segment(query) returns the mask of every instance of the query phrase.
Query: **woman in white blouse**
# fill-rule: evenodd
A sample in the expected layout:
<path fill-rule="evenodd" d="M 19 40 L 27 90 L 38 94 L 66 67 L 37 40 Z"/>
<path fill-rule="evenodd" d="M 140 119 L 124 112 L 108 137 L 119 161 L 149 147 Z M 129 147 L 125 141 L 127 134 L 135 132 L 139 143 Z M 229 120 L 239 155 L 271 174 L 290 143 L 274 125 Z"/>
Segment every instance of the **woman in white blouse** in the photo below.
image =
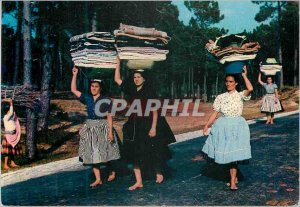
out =
<path fill-rule="evenodd" d="M 243 102 L 250 99 L 250 94 L 253 89 L 252 85 L 247 77 L 247 71 L 246 66 L 244 66 L 242 76 L 246 86 L 246 90 L 239 92 L 236 89 L 238 83 L 236 74 L 227 74 L 225 80 L 227 92 L 219 95 L 216 98 L 213 105 L 213 112 L 204 128 L 204 135 L 209 135 L 202 150 L 205 158 L 210 161 L 213 161 L 219 164 L 229 164 L 230 174 L 231 179 L 228 184 L 231 190 L 237 190 L 237 164 L 247 164 L 251 157 L 250 134 L 249 126 L 246 121 L 242 116 L 243 106 Z M 219 113 L 222 114 L 212 126 L 209 134 L 208 132 L 208 128 L 216 119 Z"/>

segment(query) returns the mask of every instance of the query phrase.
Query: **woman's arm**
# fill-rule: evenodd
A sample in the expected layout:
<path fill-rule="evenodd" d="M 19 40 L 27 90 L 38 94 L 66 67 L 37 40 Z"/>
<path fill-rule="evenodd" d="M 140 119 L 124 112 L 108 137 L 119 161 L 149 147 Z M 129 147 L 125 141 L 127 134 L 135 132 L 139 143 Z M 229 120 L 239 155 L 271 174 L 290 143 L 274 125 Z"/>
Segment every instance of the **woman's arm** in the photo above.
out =
<path fill-rule="evenodd" d="M 11 117 L 13 114 L 13 101 L 11 98 L 9 101 L 10 104 L 10 108 L 8 112 L 8 117 Z"/>
<path fill-rule="evenodd" d="M 114 80 L 119 86 L 120 84 L 121 86 L 122 82 L 120 71 L 120 60 L 118 56 L 117 57 L 117 62 L 115 71 Z"/>
<path fill-rule="evenodd" d="M 112 134 L 113 130 L 112 132 L 113 128 L 113 122 L 111 113 L 107 113 L 107 118 L 109 129 L 108 133 L 108 137 L 109 141 L 113 141 L 113 132 Z"/>
<path fill-rule="evenodd" d="M 156 135 L 156 129 L 158 116 L 158 112 L 157 111 L 153 111 L 153 116 L 151 130 L 150 128 L 149 135 L 151 137 L 155 137 Z"/>
<path fill-rule="evenodd" d="M 211 115 L 203 130 L 204 135 L 208 135 L 208 129 L 210 125 L 214 122 L 219 112 L 215 111 L 211 114 Z"/>
<path fill-rule="evenodd" d="M 81 96 L 81 92 L 77 90 L 77 85 L 76 81 L 77 82 L 78 69 L 75 65 L 72 70 L 73 75 L 71 83 L 71 91 L 75 96 L 79 98 Z"/>
<path fill-rule="evenodd" d="M 246 96 L 246 97 L 250 95 L 250 94 L 253 90 L 253 87 L 251 83 L 247 77 L 247 70 L 246 66 L 243 67 L 244 73 L 243 71 L 242 76 L 244 80 L 247 90 L 244 91 L 244 96 Z"/>
<path fill-rule="evenodd" d="M 265 84 L 264 83 L 261 79 L 261 73 L 259 71 L 258 79 L 258 83 L 261 85 Z"/>
<path fill-rule="evenodd" d="M 278 89 L 275 89 L 274 93 L 275 91 L 275 102 L 277 105 L 277 101 L 279 100 L 278 92 Z"/>

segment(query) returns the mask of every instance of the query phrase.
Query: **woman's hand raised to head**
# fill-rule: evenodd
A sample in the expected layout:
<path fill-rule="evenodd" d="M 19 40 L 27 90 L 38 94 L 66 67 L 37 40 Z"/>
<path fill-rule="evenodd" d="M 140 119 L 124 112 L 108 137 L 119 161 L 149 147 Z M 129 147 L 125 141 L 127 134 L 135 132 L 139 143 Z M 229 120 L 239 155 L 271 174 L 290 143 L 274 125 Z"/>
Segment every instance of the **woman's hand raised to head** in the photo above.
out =
<path fill-rule="evenodd" d="M 245 64 L 243 67 L 243 71 L 242 75 L 248 76 L 247 75 L 247 68 Z"/>
<path fill-rule="evenodd" d="M 73 69 L 72 70 L 73 75 L 77 75 L 78 73 L 78 67 L 74 65 Z"/>

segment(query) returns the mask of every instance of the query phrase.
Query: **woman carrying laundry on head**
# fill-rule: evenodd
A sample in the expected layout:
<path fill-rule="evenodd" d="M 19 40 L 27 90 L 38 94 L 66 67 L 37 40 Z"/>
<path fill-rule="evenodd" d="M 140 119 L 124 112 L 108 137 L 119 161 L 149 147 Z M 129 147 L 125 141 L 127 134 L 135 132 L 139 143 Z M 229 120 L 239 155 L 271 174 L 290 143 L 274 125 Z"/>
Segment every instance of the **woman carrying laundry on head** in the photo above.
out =
<path fill-rule="evenodd" d="M 262 106 L 261 107 L 261 111 L 262 113 L 266 113 L 267 117 L 267 121 L 266 124 L 274 124 L 274 113 L 283 111 L 283 109 L 280 103 L 278 96 L 278 88 L 276 84 L 274 82 L 273 84 L 273 79 L 271 76 L 267 76 L 266 81 L 267 79 L 267 83 L 263 82 L 261 78 L 261 73 L 259 73 L 258 80 L 259 84 L 263 86 L 266 92 L 266 94 L 263 98 Z"/>
<path fill-rule="evenodd" d="M 19 144 L 21 133 L 21 129 L 19 121 L 13 108 L 13 100 L 11 99 L 4 99 L 2 102 L 1 110 L 1 114 L 5 116 L 3 116 L 3 121 L 5 130 L 3 132 L 2 146 L 1 153 L 4 158 L 4 162 L 3 167 L 4 170 L 9 170 L 11 166 L 13 168 L 18 167 L 15 162 L 14 159 L 15 155 L 19 155 L 23 154 L 22 148 L 20 142 Z M 9 168 L 8 164 L 10 158 L 10 166 Z"/>
<path fill-rule="evenodd" d="M 169 149 L 168 144 L 175 142 L 175 137 L 164 117 L 160 117 L 157 110 L 151 111 L 149 115 L 145 114 L 146 105 L 148 100 L 156 97 L 155 92 L 151 86 L 148 77 L 143 70 L 135 70 L 129 79 L 122 80 L 120 70 L 120 60 L 117 56 L 117 64 L 115 72 L 115 81 L 121 88 L 130 104 L 137 100 L 141 103 L 141 113 L 137 112 L 131 113 L 127 121 L 123 126 L 123 149 L 122 157 L 128 164 L 132 164 L 136 181 L 134 185 L 130 186 L 128 189 L 132 191 L 143 187 L 143 180 L 149 178 L 147 179 L 155 178 L 157 185 L 163 182 L 168 168 L 166 163 L 171 157 L 171 153 Z"/>
<path fill-rule="evenodd" d="M 111 114 L 111 106 L 110 99 L 103 94 L 103 86 L 102 81 L 98 79 L 94 79 L 90 81 L 90 93 L 80 92 L 77 88 L 76 84 L 78 72 L 78 67 L 74 66 L 72 70 L 73 74 L 71 85 L 71 91 L 75 96 L 79 98 L 82 103 L 86 105 L 88 117 L 83 127 L 80 131 L 79 154 L 79 159 L 84 163 L 82 164 L 92 166 L 95 177 L 95 181 L 89 185 L 93 188 L 102 184 L 100 169 L 99 164 L 103 164 L 110 165 L 111 167 L 107 181 L 111 181 L 115 179 L 116 173 L 116 165 L 115 161 L 120 158 L 120 154 L 117 134 L 113 126 L 113 122 Z M 99 101 L 104 102 L 98 106 Z"/>

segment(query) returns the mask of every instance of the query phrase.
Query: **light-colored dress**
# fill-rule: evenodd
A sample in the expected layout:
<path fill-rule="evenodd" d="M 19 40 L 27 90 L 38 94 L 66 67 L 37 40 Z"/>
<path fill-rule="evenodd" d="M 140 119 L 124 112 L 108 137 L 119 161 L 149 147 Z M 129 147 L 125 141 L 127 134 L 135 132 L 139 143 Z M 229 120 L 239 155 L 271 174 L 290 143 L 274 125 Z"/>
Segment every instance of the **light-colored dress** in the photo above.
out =
<path fill-rule="evenodd" d="M 275 89 L 277 89 L 278 88 L 276 84 L 272 83 L 272 84 L 263 83 L 263 87 L 264 87 L 266 91 L 266 95 L 263 98 L 263 100 L 261 108 L 261 112 L 264 113 L 273 113 L 283 111 L 282 107 L 279 100 L 275 97 Z"/>
<path fill-rule="evenodd" d="M 243 101 L 250 100 L 251 96 L 244 96 L 244 92 L 239 92 L 235 91 L 230 94 L 228 92 L 218 95 L 215 100 L 213 106 L 213 110 L 222 114 L 216 121 L 212 126 L 208 137 L 202 149 L 203 153 L 209 158 L 214 160 L 217 164 L 224 164 L 243 161 L 249 160 L 251 157 L 250 134 L 249 126 L 246 121 L 242 116 L 243 106 Z"/>

